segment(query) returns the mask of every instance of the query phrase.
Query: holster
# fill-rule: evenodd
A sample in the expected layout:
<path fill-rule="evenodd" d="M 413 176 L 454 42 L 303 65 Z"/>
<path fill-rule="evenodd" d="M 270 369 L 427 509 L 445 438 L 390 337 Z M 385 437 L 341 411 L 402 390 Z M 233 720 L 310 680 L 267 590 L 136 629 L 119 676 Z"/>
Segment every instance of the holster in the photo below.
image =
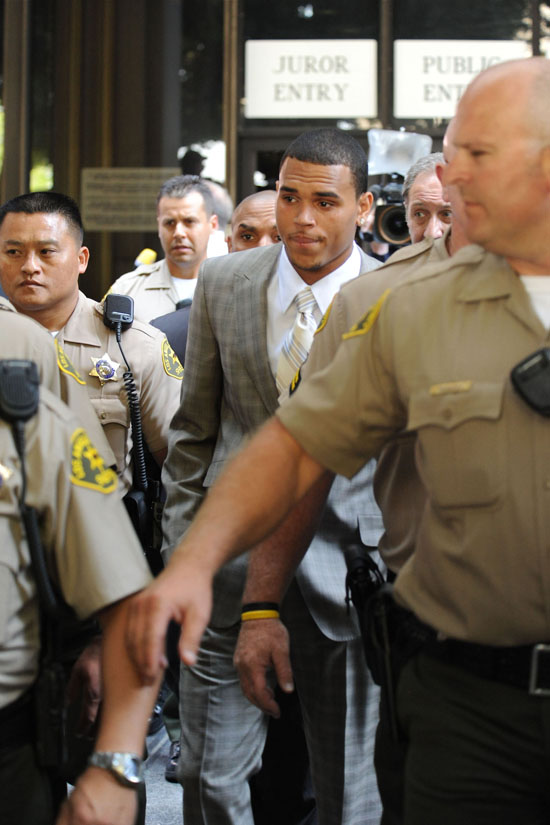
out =
<path fill-rule="evenodd" d="M 381 687 L 384 700 L 383 705 L 388 715 L 388 723 L 395 741 L 401 740 L 396 711 L 396 689 L 400 673 L 406 662 L 435 634 L 432 630 L 418 621 L 412 613 L 398 606 L 393 597 L 393 586 L 386 582 L 376 562 L 363 546 L 357 545 L 345 551 L 348 571 L 346 581 L 347 602 L 352 601 L 357 611 L 366 662 L 375 683 Z"/>
<path fill-rule="evenodd" d="M 162 538 L 161 524 L 162 510 L 162 504 L 160 486 L 160 482 L 150 478 L 146 491 L 135 489 L 130 490 L 123 498 L 125 506 L 141 544 L 152 574 L 157 575 L 164 567 L 161 554 Z"/>
<path fill-rule="evenodd" d="M 41 767 L 50 769 L 59 767 L 66 762 L 67 757 L 66 744 L 66 717 L 65 700 L 66 678 L 64 668 L 58 661 L 42 662 L 38 678 L 34 687 L 35 738 L 37 759 Z"/>

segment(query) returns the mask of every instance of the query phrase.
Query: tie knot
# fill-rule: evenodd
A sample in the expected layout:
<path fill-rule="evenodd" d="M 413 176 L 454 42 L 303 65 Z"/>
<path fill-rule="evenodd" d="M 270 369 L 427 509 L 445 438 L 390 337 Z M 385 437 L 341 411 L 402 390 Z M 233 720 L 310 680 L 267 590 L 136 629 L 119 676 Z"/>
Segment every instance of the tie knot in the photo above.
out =
<path fill-rule="evenodd" d="M 297 294 L 295 299 L 298 311 L 298 312 L 308 314 L 313 314 L 313 311 L 316 305 L 316 300 L 310 287 L 308 286 Z"/>

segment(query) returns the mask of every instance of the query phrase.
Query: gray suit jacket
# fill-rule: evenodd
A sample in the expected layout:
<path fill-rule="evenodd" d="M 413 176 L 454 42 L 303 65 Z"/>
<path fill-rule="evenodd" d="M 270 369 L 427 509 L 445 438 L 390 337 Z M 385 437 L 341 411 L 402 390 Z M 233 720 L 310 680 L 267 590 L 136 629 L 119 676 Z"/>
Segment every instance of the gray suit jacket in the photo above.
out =
<path fill-rule="evenodd" d="M 187 529 L 205 494 L 230 456 L 240 445 L 244 436 L 262 424 L 276 410 L 278 393 L 268 358 L 266 339 L 267 309 L 267 287 L 276 270 L 280 244 L 206 260 L 201 268 L 191 310 L 185 370 L 180 407 L 171 424 L 168 456 L 163 469 L 163 480 L 167 493 L 163 524 L 165 538 L 164 553 L 168 557 Z M 338 547 L 355 540 L 359 529 L 364 544 L 376 546 L 384 527 L 372 493 L 373 465 L 369 465 L 350 482 L 340 476 L 335 480 L 317 533 L 297 573 L 297 582 L 313 617 L 323 633 L 331 639 L 342 640 L 357 637 L 358 630 L 354 615 L 349 616 L 345 602 L 345 560 Z M 227 627 L 239 621 L 241 596 L 246 574 L 246 557 L 240 557 L 225 566 L 216 577 L 211 625 Z M 377 268 L 380 263 L 362 253 L 362 271 Z"/>

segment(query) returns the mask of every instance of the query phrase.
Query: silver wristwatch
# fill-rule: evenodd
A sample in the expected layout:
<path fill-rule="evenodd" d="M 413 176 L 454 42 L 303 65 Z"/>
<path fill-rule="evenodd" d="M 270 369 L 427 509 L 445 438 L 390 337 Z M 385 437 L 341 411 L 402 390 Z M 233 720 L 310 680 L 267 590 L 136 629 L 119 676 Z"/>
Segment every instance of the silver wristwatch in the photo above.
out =
<path fill-rule="evenodd" d="M 137 789 L 138 785 L 144 780 L 142 759 L 136 753 L 97 751 L 92 753 L 88 761 L 89 765 L 101 768 L 110 771 L 117 780 L 119 782 L 126 787 Z"/>

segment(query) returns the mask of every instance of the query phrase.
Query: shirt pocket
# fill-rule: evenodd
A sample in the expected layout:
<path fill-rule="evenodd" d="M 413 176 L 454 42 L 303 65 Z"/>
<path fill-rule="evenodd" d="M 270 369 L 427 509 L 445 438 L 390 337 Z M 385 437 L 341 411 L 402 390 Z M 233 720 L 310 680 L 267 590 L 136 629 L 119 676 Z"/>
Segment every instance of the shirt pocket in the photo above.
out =
<path fill-rule="evenodd" d="M 130 424 L 130 417 L 128 407 L 119 396 L 113 397 L 91 398 L 91 402 L 116 459 L 118 473 L 122 472 L 126 464 L 126 455 L 129 448 L 128 437 L 128 432 Z"/>
<path fill-rule="evenodd" d="M 474 383 L 466 390 L 421 391 L 412 395 L 409 404 L 408 429 L 417 431 L 416 459 L 420 474 L 433 504 L 442 507 L 465 507 L 492 504 L 501 497 L 505 483 L 506 440 L 502 412 L 504 383 Z"/>

